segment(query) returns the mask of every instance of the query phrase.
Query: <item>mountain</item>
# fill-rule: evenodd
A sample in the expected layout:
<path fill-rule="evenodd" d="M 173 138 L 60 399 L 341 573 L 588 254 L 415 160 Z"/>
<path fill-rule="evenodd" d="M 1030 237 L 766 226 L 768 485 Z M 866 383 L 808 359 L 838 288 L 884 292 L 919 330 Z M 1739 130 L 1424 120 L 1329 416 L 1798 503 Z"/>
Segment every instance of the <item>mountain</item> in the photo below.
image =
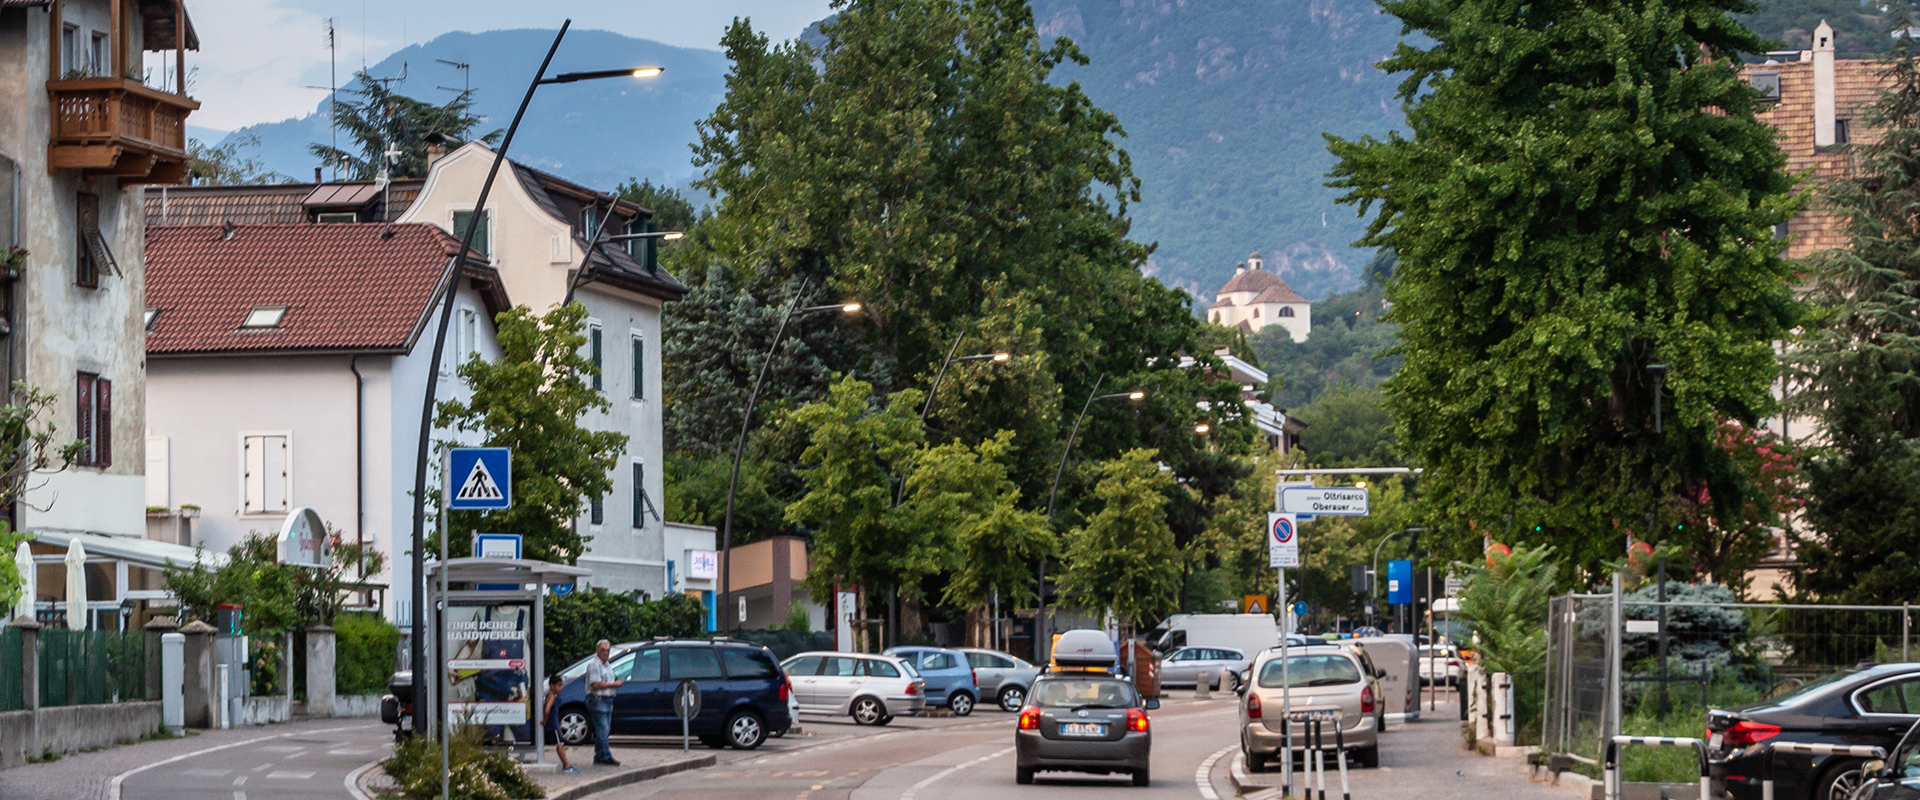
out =
<path fill-rule="evenodd" d="M 723 98 L 728 63 L 719 51 L 676 47 L 599 30 L 570 30 L 548 74 L 632 66 L 661 66 L 666 72 L 649 80 L 620 78 L 543 86 L 534 96 L 510 153 L 517 161 L 608 191 L 631 176 L 677 185 L 693 176 L 688 144 L 695 139 L 694 122 L 710 114 Z M 454 95 L 437 87 L 465 87 L 461 72 L 435 59 L 470 63 L 477 111 L 487 119 L 475 133 L 506 128 L 555 32 L 548 30 L 498 30 L 478 33 L 454 32 L 394 53 L 367 70 L 375 78 L 405 78 L 395 86 L 404 95 L 442 103 Z M 252 136 L 260 141 L 255 154 L 272 170 L 299 180 L 310 180 L 318 160 L 308 152 L 308 144 L 331 142 L 326 101 L 321 100 L 314 113 L 301 118 L 254 125 L 227 134 L 226 142 Z M 343 137 L 342 148 L 354 149 Z"/>

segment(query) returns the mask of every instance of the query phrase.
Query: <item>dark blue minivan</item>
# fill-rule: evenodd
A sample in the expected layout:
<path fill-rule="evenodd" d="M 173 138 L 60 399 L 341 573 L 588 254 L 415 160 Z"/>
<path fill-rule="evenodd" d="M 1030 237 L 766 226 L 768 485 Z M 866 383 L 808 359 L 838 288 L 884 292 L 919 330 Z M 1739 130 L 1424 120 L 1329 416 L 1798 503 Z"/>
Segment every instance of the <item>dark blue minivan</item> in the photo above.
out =
<path fill-rule="evenodd" d="M 681 726 L 672 702 L 676 687 L 684 680 L 694 680 L 701 690 L 701 708 L 689 728 L 709 748 L 755 749 L 773 732 L 783 732 L 793 725 L 788 703 L 792 688 L 771 650 L 742 642 L 705 640 L 651 640 L 614 645 L 610 661 L 614 675 L 626 682 L 616 693 L 611 729 L 613 736 L 680 736 Z M 592 743 L 592 731 L 587 714 L 585 677 L 591 656 L 563 670 L 557 736 L 569 746 Z"/>

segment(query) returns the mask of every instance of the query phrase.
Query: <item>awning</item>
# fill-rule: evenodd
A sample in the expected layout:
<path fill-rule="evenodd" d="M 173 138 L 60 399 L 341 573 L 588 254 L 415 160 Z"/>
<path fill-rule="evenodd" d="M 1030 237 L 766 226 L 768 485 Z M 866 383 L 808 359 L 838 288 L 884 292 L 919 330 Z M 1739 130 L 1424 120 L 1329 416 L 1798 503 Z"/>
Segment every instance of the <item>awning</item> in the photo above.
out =
<path fill-rule="evenodd" d="M 34 535 L 32 542 L 64 549 L 73 541 L 79 541 L 91 558 L 105 558 L 154 569 L 162 569 L 167 567 L 186 568 L 198 562 L 212 569 L 225 565 L 228 557 L 224 554 L 153 540 L 69 532 L 41 532 Z"/>
<path fill-rule="evenodd" d="M 449 559 L 447 581 L 458 583 L 518 584 L 536 583 L 547 584 L 572 584 L 579 578 L 592 576 L 592 569 L 534 560 L 479 557 Z M 441 565 L 436 559 L 423 564 L 430 579 L 438 580 Z"/>

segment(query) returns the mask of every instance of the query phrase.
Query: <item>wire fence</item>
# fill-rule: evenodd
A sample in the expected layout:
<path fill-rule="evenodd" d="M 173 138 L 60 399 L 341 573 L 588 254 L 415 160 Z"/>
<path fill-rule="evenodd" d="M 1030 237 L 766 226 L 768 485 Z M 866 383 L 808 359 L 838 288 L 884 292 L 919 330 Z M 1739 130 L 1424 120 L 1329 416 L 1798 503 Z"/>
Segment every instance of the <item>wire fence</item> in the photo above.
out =
<path fill-rule="evenodd" d="M 39 632 L 40 706 L 45 707 L 104 704 L 145 699 L 145 638 L 143 632 L 77 631 L 48 628 Z"/>

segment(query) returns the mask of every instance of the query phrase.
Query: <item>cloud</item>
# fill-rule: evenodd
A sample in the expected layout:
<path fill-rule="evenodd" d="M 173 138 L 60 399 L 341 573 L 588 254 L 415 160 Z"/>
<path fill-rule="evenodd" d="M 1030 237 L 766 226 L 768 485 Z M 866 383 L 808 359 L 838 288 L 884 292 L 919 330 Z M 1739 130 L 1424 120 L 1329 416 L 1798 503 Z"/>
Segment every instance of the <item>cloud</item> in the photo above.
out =
<path fill-rule="evenodd" d="M 776 38 L 789 38 L 831 12 L 830 0 L 569 0 L 556 3 L 530 3 L 520 0 L 189 0 L 189 11 L 201 39 L 202 51 L 188 54 L 190 93 L 204 105 L 192 118 L 194 125 L 224 130 L 309 114 L 327 95 L 323 87 L 330 83 L 326 27 L 328 18 L 335 22 L 339 82 L 344 84 L 363 63 L 372 64 L 402 48 L 455 30 L 478 31 L 511 28 L 556 28 L 570 14 L 574 29 L 598 28 L 678 46 L 716 49 L 726 26 L 737 16 L 750 18 L 756 28 Z M 149 54 L 147 65 L 156 71 L 172 69 L 171 54 Z"/>

